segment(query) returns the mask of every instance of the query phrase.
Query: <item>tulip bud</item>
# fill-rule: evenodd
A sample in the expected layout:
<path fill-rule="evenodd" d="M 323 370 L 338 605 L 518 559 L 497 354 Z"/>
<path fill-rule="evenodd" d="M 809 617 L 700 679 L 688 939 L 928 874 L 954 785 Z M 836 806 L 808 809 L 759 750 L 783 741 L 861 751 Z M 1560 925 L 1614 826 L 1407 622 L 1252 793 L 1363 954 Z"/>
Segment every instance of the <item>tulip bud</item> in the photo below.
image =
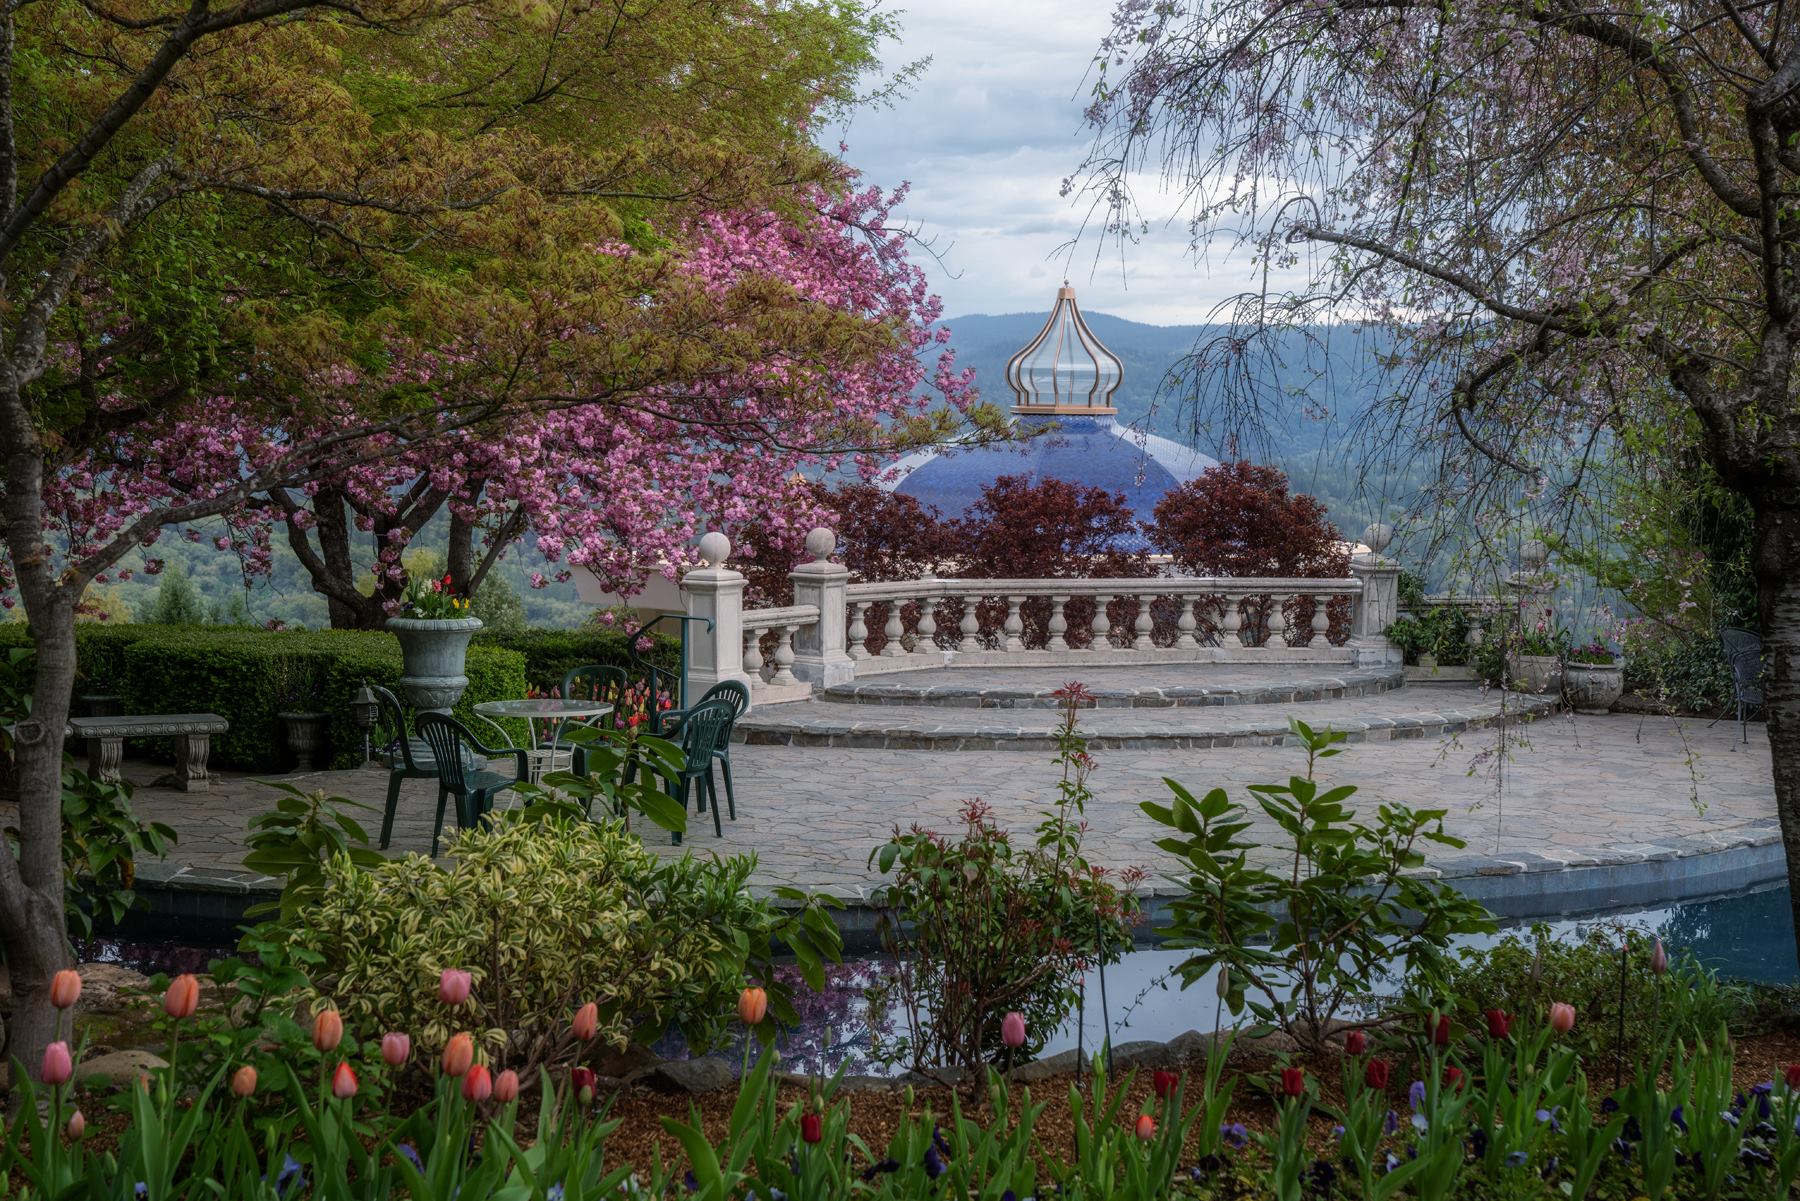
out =
<path fill-rule="evenodd" d="M 409 1035 L 401 1032 L 389 1032 L 383 1036 L 380 1047 L 381 1058 L 390 1068 L 400 1068 L 410 1059 L 411 1044 Z"/>
<path fill-rule="evenodd" d="M 358 1082 L 354 1071 L 347 1062 L 339 1062 L 332 1077 L 331 1087 L 333 1096 L 341 1100 L 351 1098 L 358 1092 Z"/>
<path fill-rule="evenodd" d="M 53 1086 L 65 1083 L 71 1078 L 73 1071 L 73 1062 L 70 1048 L 67 1042 L 59 1040 L 48 1044 L 44 1050 L 41 1064 L 40 1077 L 43 1083 Z"/>
<path fill-rule="evenodd" d="M 807 1113 L 802 1115 L 800 1127 L 803 1141 L 808 1144 L 818 1144 L 823 1138 L 822 1122 L 822 1116 L 817 1113 Z"/>
<path fill-rule="evenodd" d="M 596 1036 L 599 1020 L 597 1003 L 590 1001 L 581 1006 L 576 1012 L 572 1025 L 572 1031 L 577 1039 L 584 1042 L 592 1041 Z"/>
<path fill-rule="evenodd" d="M 1451 1018 L 1446 1014 L 1434 1014 L 1428 1016 L 1427 1023 L 1427 1032 L 1433 1044 L 1440 1047 L 1447 1046 L 1451 1043 L 1452 1029 Z"/>
<path fill-rule="evenodd" d="M 1152 1081 L 1154 1095 L 1159 1099 L 1165 1100 L 1175 1092 L 1178 1084 L 1178 1078 L 1175 1072 L 1159 1069 L 1153 1072 Z"/>
<path fill-rule="evenodd" d="M 1556 1002 L 1549 1007 L 1549 1024 L 1554 1031 L 1560 1034 L 1566 1034 L 1573 1028 L 1576 1022 L 1576 1011 L 1573 1006 L 1562 1002 Z"/>
<path fill-rule="evenodd" d="M 312 1039 L 315 1048 L 324 1053 L 328 1053 L 336 1049 L 342 1040 L 344 1029 L 341 1016 L 336 1009 L 324 1009 L 315 1015 Z"/>
<path fill-rule="evenodd" d="M 1216 996 L 1221 999 L 1228 999 L 1231 991 L 1229 965 L 1221 964 L 1219 968 L 1216 983 Z"/>
<path fill-rule="evenodd" d="M 765 989 L 756 987 L 746 987 L 741 991 L 738 1003 L 738 1016 L 746 1026 L 756 1026 L 762 1022 L 767 1012 L 768 1000 Z"/>
<path fill-rule="evenodd" d="M 462 1076 L 462 1093 L 465 1099 L 477 1103 L 487 1100 L 493 1091 L 493 1080 L 489 1070 L 485 1064 L 473 1064 Z"/>
<path fill-rule="evenodd" d="M 1352 1056 L 1359 1056 L 1365 1053 L 1367 1046 L 1367 1036 L 1362 1030 L 1350 1030 L 1345 1037 L 1345 1054 Z"/>
<path fill-rule="evenodd" d="M 1296 1067 L 1287 1067 L 1280 1070 L 1280 1081 L 1282 1094 L 1289 1098 L 1297 1098 L 1303 1095 L 1305 1091 L 1305 1083 L 1304 1070 Z"/>
<path fill-rule="evenodd" d="M 1155 1136 L 1156 1126 L 1154 1118 L 1148 1114 L 1140 1114 L 1135 1125 L 1135 1133 L 1138 1140 L 1149 1141 Z"/>
<path fill-rule="evenodd" d="M 590 1069 L 583 1067 L 576 1067 L 571 1070 L 571 1083 L 581 1104 L 585 1106 L 593 1104 L 597 1079 L 596 1074 Z"/>
<path fill-rule="evenodd" d="M 258 1074 L 255 1068 L 249 1065 L 244 1065 L 235 1071 L 231 1079 L 230 1085 L 231 1093 L 240 1098 L 247 1098 L 254 1094 L 258 1080 Z"/>
<path fill-rule="evenodd" d="M 191 1017 L 197 1008 L 199 993 L 199 982 L 193 974 L 182 974 L 174 978 L 166 990 L 163 1005 L 165 1012 L 169 1017 L 179 1020 Z"/>
<path fill-rule="evenodd" d="M 1669 966 L 1669 959 L 1661 939 L 1657 938 L 1653 945 L 1650 960 L 1650 966 L 1653 974 L 1660 976 L 1667 973 Z"/>
<path fill-rule="evenodd" d="M 448 1040 L 443 1053 L 443 1067 L 446 1074 L 455 1077 L 460 1077 L 469 1071 L 474 1060 L 475 1047 L 472 1036 L 465 1032 L 455 1034 Z"/>
<path fill-rule="evenodd" d="M 504 1104 L 514 1101 L 518 1096 L 520 1085 L 519 1077 L 516 1071 L 507 1069 L 494 1078 L 493 1097 L 496 1102 Z"/>
<path fill-rule="evenodd" d="M 1026 1024 L 1023 1015 L 1016 1011 L 1006 1013 L 1001 1022 L 1001 1039 L 1006 1047 L 1015 1049 L 1023 1046 L 1026 1040 Z"/>
<path fill-rule="evenodd" d="M 80 1140 L 85 1135 L 86 1121 L 84 1116 L 80 1110 L 76 1109 L 71 1115 L 67 1122 L 66 1133 L 71 1140 Z"/>
<path fill-rule="evenodd" d="M 452 1006 L 459 1006 L 466 1002 L 470 994 L 472 986 L 472 976 L 468 971 L 457 969 L 444 969 L 440 975 L 439 992 L 440 1001 Z"/>
<path fill-rule="evenodd" d="M 76 1005 L 82 990 L 82 980 L 77 971 L 70 969 L 61 969 L 54 974 L 50 989 L 50 997 L 53 1007 L 59 1010 L 66 1010 Z"/>
<path fill-rule="evenodd" d="M 1370 1088 L 1377 1091 L 1384 1091 L 1388 1088 L 1391 1078 L 1391 1066 L 1383 1059 L 1372 1057 L 1365 1063 L 1364 1082 Z"/>

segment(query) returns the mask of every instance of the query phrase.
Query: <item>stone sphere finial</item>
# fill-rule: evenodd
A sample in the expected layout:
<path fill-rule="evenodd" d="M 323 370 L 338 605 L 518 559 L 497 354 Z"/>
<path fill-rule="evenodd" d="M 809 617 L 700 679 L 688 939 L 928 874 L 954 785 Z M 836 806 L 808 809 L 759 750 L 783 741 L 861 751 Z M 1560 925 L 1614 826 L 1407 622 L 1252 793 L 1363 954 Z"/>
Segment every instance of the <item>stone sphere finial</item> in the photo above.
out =
<path fill-rule="evenodd" d="M 1391 544 L 1394 534 L 1393 527 L 1387 523 L 1373 522 L 1366 527 L 1361 537 L 1362 542 L 1375 554 L 1380 554 Z"/>
<path fill-rule="evenodd" d="M 836 546 L 836 537 L 832 530 L 821 526 L 810 531 L 805 540 L 805 549 L 815 563 L 828 560 Z"/>
<path fill-rule="evenodd" d="M 702 536 L 698 545 L 699 553 L 709 568 L 717 568 L 723 565 L 731 552 L 731 543 L 725 534 L 713 530 Z"/>
<path fill-rule="evenodd" d="M 1520 562 L 1523 569 L 1529 572 L 1540 572 L 1547 563 L 1550 553 L 1549 547 L 1541 540 L 1534 538 L 1524 542 L 1520 549 Z"/>

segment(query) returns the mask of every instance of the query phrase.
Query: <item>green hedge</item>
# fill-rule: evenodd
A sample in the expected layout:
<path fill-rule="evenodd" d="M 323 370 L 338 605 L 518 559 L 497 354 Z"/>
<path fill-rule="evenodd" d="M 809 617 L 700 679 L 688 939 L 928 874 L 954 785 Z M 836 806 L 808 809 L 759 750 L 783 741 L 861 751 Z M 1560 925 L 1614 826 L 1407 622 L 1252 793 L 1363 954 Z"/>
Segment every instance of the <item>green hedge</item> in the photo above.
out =
<path fill-rule="evenodd" d="M 627 650 L 625 631 L 617 629 L 586 629 L 575 631 L 528 629 L 514 634 L 484 630 L 475 635 L 474 644 L 517 652 L 524 657 L 526 677 L 531 686 L 543 691 L 559 687 L 568 671 L 578 666 L 600 664 L 630 669 L 633 665 Z M 679 644 L 676 639 L 659 633 L 653 636 L 656 644 L 640 657 L 658 666 L 673 671 L 679 668 Z"/>
<path fill-rule="evenodd" d="M 267 631 L 212 627 L 171 627 L 132 624 L 113 627 L 82 627 L 78 632 L 78 693 L 103 691 L 119 695 L 128 714 L 211 712 L 227 718 L 231 730 L 213 741 L 213 765 L 250 770 L 278 770 L 288 767 L 275 714 L 290 708 L 315 708 L 330 713 L 334 767 L 355 766 L 361 759 L 362 735 L 351 714 L 351 698 L 364 680 L 398 691 L 402 657 L 394 636 L 379 631 Z M 484 739 L 492 738 L 492 729 L 472 716 L 471 707 L 483 701 L 523 697 L 527 688 L 526 657 L 500 646 L 471 646 L 465 670 L 471 683 L 455 710 Z M 0 645 L 29 642 L 22 629 L 7 625 L 0 637 Z M 167 740 L 149 740 L 141 749 L 152 754 L 168 755 Z"/>

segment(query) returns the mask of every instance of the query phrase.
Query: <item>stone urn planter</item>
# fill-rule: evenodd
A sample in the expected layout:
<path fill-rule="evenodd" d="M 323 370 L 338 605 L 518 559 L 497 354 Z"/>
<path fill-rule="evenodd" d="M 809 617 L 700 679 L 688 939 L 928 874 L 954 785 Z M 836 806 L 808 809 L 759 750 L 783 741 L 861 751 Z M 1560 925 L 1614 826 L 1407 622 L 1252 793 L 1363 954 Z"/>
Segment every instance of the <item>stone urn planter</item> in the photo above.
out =
<path fill-rule="evenodd" d="M 1609 664 L 1568 663 L 1564 669 L 1563 692 L 1567 703 L 1580 714 L 1606 714 L 1624 692 L 1623 674 L 1624 666 L 1620 660 Z"/>
<path fill-rule="evenodd" d="M 469 685 L 464 670 L 469 640 L 484 624 L 477 618 L 426 619 L 394 617 L 388 620 L 386 628 L 400 641 L 403 658 L 403 674 L 398 684 L 416 710 L 448 713 Z"/>
<path fill-rule="evenodd" d="M 322 759 L 328 739 L 330 714 L 324 712 L 312 711 L 282 711 L 277 714 L 287 746 L 294 756 L 296 768 L 312 771 L 322 770 Z"/>
<path fill-rule="evenodd" d="M 1513 655 L 1508 662 L 1508 675 L 1511 685 L 1515 690 L 1538 694 L 1557 695 L 1561 687 L 1563 669 L 1560 657 L 1552 655 Z"/>

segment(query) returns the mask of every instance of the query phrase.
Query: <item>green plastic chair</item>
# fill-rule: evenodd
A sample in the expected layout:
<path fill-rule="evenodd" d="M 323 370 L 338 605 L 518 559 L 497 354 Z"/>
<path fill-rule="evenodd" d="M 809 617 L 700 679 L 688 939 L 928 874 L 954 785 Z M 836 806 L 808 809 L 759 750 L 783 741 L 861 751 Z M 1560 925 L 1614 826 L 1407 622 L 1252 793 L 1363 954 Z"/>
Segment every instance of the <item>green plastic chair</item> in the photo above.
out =
<path fill-rule="evenodd" d="M 395 695 L 383 686 L 369 685 L 377 699 L 382 722 L 375 744 L 388 759 L 390 769 L 379 846 L 383 851 L 389 847 L 402 781 L 409 779 L 437 779 L 438 773 L 432 751 L 423 738 L 409 735 L 404 711 Z"/>
<path fill-rule="evenodd" d="M 716 837 L 722 837 L 722 824 L 717 803 L 717 793 L 711 770 L 716 748 L 722 740 L 728 740 L 735 717 L 731 700 L 721 698 L 694 706 L 685 712 L 678 731 L 683 758 L 682 766 L 675 780 L 665 780 L 665 786 L 686 811 L 690 790 L 695 794 L 696 812 L 704 811 L 706 798 L 710 798 Z M 682 837 L 675 833 L 671 841 L 679 843 Z"/>
<path fill-rule="evenodd" d="M 591 664 L 574 667 L 565 674 L 559 695 L 564 699 L 603 700 L 611 699 L 617 706 L 626 692 L 628 677 L 622 669 L 612 665 Z M 571 766 L 575 774 L 586 775 L 586 748 L 559 738 L 547 745 L 554 749 L 572 749 Z M 593 721 L 603 722 L 608 719 L 600 718 Z"/>
<path fill-rule="evenodd" d="M 670 738 L 686 717 L 701 705 L 720 700 L 729 701 L 733 708 L 729 725 L 713 756 L 720 764 L 724 780 L 729 816 L 735 821 L 735 797 L 731 769 L 730 746 L 736 720 L 746 712 L 750 705 L 750 689 L 740 681 L 726 680 L 715 685 L 704 694 L 696 705 L 686 709 L 665 710 L 656 714 L 651 722 L 652 734 Z"/>
<path fill-rule="evenodd" d="M 456 797 L 458 829 L 470 829 L 491 810 L 496 795 L 529 779 L 528 751 L 523 748 L 491 748 L 480 743 L 462 722 L 440 713 L 422 712 L 417 719 L 418 731 L 430 748 L 438 768 L 439 792 L 431 853 L 436 858 L 448 797 Z M 515 757 L 515 774 L 511 777 L 477 766 L 481 761 L 504 756 Z"/>

